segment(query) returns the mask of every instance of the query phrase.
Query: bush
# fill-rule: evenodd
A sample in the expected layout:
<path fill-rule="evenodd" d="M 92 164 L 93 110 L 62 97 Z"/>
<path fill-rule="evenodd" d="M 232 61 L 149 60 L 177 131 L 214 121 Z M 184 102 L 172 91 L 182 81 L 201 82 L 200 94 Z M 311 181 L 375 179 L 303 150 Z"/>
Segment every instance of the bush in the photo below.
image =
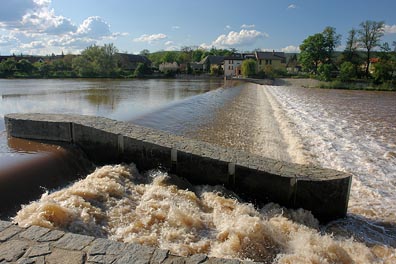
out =
<path fill-rule="evenodd" d="M 331 76 L 332 70 L 333 69 L 332 65 L 328 64 L 323 64 L 318 67 L 318 71 L 320 80 L 326 81 L 330 81 L 331 80 Z"/>
<path fill-rule="evenodd" d="M 339 79 L 342 81 L 349 81 L 355 77 L 355 66 L 350 62 L 345 62 L 341 64 L 340 68 Z"/>

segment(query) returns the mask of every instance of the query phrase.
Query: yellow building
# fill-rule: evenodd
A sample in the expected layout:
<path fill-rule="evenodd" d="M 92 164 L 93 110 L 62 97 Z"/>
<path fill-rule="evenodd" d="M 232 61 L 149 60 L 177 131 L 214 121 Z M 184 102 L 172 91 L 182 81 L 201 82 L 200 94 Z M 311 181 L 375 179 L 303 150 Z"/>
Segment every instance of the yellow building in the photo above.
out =
<path fill-rule="evenodd" d="M 270 67 L 273 69 L 286 69 L 286 57 L 284 53 L 285 52 L 277 52 L 273 51 L 271 52 L 255 52 L 258 68 L 258 72 L 263 71 L 267 68 Z"/>

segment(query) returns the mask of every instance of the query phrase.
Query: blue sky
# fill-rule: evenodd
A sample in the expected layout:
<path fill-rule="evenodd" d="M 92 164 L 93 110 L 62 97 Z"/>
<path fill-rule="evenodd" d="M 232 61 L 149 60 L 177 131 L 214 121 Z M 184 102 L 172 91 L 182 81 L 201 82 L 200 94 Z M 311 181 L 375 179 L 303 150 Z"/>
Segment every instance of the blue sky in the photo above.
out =
<path fill-rule="evenodd" d="M 114 43 L 121 52 L 138 53 L 145 48 L 152 52 L 160 50 L 177 50 L 184 46 L 234 48 L 240 51 L 247 51 L 255 49 L 296 52 L 300 44 L 307 36 L 320 32 L 327 26 L 335 27 L 337 32 L 342 35 L 342 45 L 344 45 L 349 30 L 353 27 L 357 28 L 361 22 L 366 20 L 385 21 L 386 26 L 383 41 L 396 41 L 396 0 L 379 0 L 375 1 L 365 0 L 246 0 L 242 1 L 222 0 L 143 0 L 139 1 L 131 0 L 0 0 L 0 55 L 19 54 L 37 54 L 41 55 L 67 53 L 77 53 L 92 44 Z"/>

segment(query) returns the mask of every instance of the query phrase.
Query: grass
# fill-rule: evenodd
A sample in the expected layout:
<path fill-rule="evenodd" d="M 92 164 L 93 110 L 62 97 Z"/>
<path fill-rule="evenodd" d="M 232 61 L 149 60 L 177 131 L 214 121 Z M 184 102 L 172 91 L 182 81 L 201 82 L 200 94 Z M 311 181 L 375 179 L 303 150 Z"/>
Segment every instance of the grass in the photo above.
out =
<path fill-rule="evenodd" d="M 326 82 L 321 82 L 318 88 L 333 89 L 340 89 L 357 90 L 361 90 L 382 91 L 396 91 L 396 86 L 394 83 L 388 82 L 380 84 L 376 84 L 370 81 L 362 80 L 357 81 L 343 82 L 339 80 L 332 80 L 334 81 Z"/>

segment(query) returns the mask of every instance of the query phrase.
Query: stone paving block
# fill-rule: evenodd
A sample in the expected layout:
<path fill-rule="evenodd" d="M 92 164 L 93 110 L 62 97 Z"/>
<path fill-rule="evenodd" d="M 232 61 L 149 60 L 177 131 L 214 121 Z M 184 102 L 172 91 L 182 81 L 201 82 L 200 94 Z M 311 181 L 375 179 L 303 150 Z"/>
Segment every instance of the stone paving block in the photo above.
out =
<path fill-rule="evenodd" d="M 27 258 L 22 258 L 17 261 L 17 264 L 45 264 L 45 260 L 44 256 L 39 256 L 41 257 Z"/>
<path fill-rule="evenodd" d="M 55 247 L 72 250 L 81 250 L 91 243 L 94 239 L 95 238 L 83 235 L 68 233 L 61 238 L 61 239 L 54 243 L 53 244 Z"/>
<path fill-rule="evenodd" d="M 35 226 L 31 226 L 19 234 L 19 237 L 22 238 L 33 240 L 37 240 L 38 239 L 42 236 L 51 231 L 49 230 L 51 229 Z"/>
<path fill-rule="evenodd" d="M 109 254 L 116 255 L 120 254 L 123 249 L 125 248 L 126 244 L 106 239 L 100 238 L 98 238 L 93 241 L 88 252 L 90 256 L 91 255 L 102 255 Z"/>
<path fill-rule="evenodd" d="M 203 254 L 196 254 L 194 255 L 193 255 L 187 258 L 186 259 L 185 263 L 188 264 L 198 264 L 202 263 L 208 259 L 207 255 Z"/>
<path fill-rule="evenodd" d="M 50 244 L 48 243 L 44 243 L 36 245 L 35 245 L 30 248 L 27 252 L 26 254 L 29 258 L 42 256 L 47 255 L 51 253 L 50 246 Z"/>
<path fill-rule="evenodd" d="M 209 258 L 209 259 L 202 263 L 209 264 L 238 264 L 243 263 L 240 260 L 234 259 L 215 258 Z"/>
<path fill-rule="evenodd" d="M 2 231 L 1 233 L 0 231 L 0 242 L 3 242 L 9 239 L 22 231 L 23 229 L 17 226 L 13 225 L 10 226 Z"/>
<path fill-rule="evenodd" d="M 45 257 L 46 263 L 47 264 L 83 264 L 85 259 L 85 252 L 78 251 L 74 251 L 62 249 L 54 248 L 51 254 Z"/>
<path fill-rule="evenodd" d="M 11 240 L 0 244 L 0 261 L 15 261 L 23 255 L 29 247 L 29 243 L 27 241 L 15 240 Z"/>
<path fill-rule="evenodd" d="M 65 232 L 57 230 L 52 230 L 49 232 L 37 239 L 38 242 L 49 242 L 58 240 L 65 235 Z"/>
<path fill-rule="evenodd" d="M 12 225 L 12 223 L 7 221 L 4 221 L 0 220 L 0 232 Z"/>
<path fill-rule="evenodd" d="M 157 264 L 161 263 L 168 257 L 169 251 L 170 250 L 165 250 L 157 248 L 154 252 L 151 258 L 150 264 Z"/>
<path fill-rule="evenodd" d="M 186 258 L 184 257 L 173 256 L 169 256 L 163 263 L 164 264 L 185 264 L 185 262 Z"/>
<path fill-rule="evenodd" d="M 150 263 L 150 260 L 155 250 L 155 248 L 147 246 L 145 246 L 137 244 L 128 244 L 125 248 L 121 254 L 123 256 L 114 262 L 118 264 L 125 263 L 140 263 L 138 264 Z"/>
<path fill-rule="evenodd" d="M 100 263 L 106 264 L 113 263 L 117 258 L 117 256 L 113 255 L 96 255 L 92 256 L 88 256 L 87 261 L 87 263 Z"/>

